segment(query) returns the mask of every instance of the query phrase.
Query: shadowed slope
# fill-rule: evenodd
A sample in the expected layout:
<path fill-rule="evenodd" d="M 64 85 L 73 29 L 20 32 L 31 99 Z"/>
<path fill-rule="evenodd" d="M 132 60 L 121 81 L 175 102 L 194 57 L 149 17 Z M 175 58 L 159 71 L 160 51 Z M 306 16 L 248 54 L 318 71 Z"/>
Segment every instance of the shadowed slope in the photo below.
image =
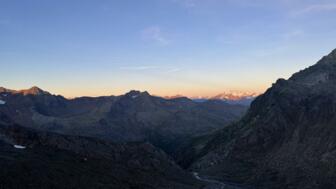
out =
<path fill-rule="evenodd" d="M 176 165 L 165 153 L 149 144 L 143 143 L 133 143 L 115 144 L 108 142 L 91 138 L 72 136 L 65 136 L 51 133 L 32 130 L 13 124 L 5 116 L 1 116 L 0 131 L 0 164 L 1 168 L 0 173 L 0 188 L 17 188 L 89 188 L 173 188 L 201 188 L 202 184 L 193 178 L 191 174 L 187 173 Z"/>
<path fill-rule="evenodd" d="M 200 170 L 204 174 L 210 174 L 217 178 L 242 182 L 254 185 L 263 188 L 336 188 L 336 160 L 336 118 L 336 50 L 321 60 L 317 64 L 295 74 L 288 80 L 280 79 L 264 94 L 258 97 L 252 104 L 246 116 L 239 122 L 219 132 L 207 139 L 207 143 L 200 151 L 201 157 L 192 165 L 193 169 Z"/>

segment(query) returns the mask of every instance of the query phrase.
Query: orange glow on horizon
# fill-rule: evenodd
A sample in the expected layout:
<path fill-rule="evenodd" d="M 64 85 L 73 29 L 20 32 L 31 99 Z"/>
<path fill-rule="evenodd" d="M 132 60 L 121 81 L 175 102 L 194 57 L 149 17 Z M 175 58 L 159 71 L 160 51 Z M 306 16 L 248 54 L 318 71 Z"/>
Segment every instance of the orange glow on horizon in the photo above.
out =
<path fill-rule="evenodd" d="M 85 96 L 93 97 L 104 96 L 117 96 L 122 95 L 132 90 L 137 90 L 142 92 L 146 91 L 152 95 L 155 96 L 167 97 L 174 96 L 185 96 L 190 98 L 205 97 L 212 97 L 222 93 L 231 93 L 235 92 L 248 93 L 263 94 L 268 87 L 261 87 L 255 90 L 249 89 L 229 88 L 215 89 L 206 89 L 184 88 L 180 88 L 174 89 L 170 88 L 154 89 L 134 88 L 126 89 L 115 89 L 117 90 L 109 89 L 105 89 L 95 88 L 90 90 L 86 89 L 79 88 L 75 89 L 60 89 L 48 91 L 54 94 L 61 95 L 67 98 L 73 98 Z"/>

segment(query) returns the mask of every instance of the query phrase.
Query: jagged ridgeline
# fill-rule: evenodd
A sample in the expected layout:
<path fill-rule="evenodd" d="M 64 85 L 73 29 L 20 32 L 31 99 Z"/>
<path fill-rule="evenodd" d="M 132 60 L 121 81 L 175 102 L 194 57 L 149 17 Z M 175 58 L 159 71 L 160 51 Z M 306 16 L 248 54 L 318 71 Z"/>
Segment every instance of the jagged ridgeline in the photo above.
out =
<path fill-rule="evenodd" d="M 198 160 L 194 161 L 191 168 L 207 175 L 211 175 L 215 178 L 243 183 L 260 188 L 309 188 L 313 189 L 320 188 L 336 188 L 336 60 L 336 49 L 328 55 L 324 57 L 316 64 L 295 74 L 287 80 L 280 79 L 262 95 L 253 102 L 247 114 L 237 123 L 225 128 L 208 138 L 204 148 L 198 150 Z"/>
<path fill-rule="evenodd" d="M 247 111 L 247 106 L 228 104 L 222 101 L 212 100 L 204 102 L 195 102 L 187 98 L 166 99 L 150 95 L 146 92 L 132 91 L 124 95 L 92 98 L 88 97 L 69 99 L 49 93 L 37 87 L 25 90 L 13 90 L 0 88 L 0 178 L 0 188 L 126 188 L 202 188 L 207 184 L 195 178 L 188 170 L 184 170 L 174 162 L 172 156 L 178 159 L 178 149 L 194 137 L 200 136 L 224 127 L 241 117 Z"/>
<path fill-rule="evenodd" d="M 224 127 L 230 123 L 239 119 L 247 111 L 247 106 L 239 105 L 231 105 L 221 101 L 215 100 L 211 100 L 204 102 L 195 102 L 187 98 L 164 99 L 160 97 L 152 96 L 146 92 L 132 91 L 124 95 L 119 96 L 89 97 L 84 97 L 72 99 L 67 99 L 61 96 L 53 95 L 36 87 L 30 89 L 17 91 L 4 88 L 0 89 L 0 99 L 5 103 L 0 106 L 0 111 L 9 117 L 16 123 L 25 127 L 46 131 L 56 132 L 62 134 L 86 136 L 109 140 L 115 142 L 142 141 L 148 141 L 162 148 L 168 152 L 173 151 L 178 143 L 187 138 L 201 135 Z"/>

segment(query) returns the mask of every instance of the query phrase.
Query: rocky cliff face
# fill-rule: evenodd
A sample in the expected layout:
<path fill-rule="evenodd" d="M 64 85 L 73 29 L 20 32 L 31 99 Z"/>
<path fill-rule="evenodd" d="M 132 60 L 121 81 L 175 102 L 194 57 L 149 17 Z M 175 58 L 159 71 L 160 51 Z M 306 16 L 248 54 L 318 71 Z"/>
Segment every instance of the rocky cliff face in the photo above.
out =
<path fill-rule="evenodd" d="M 200 151 L 201 157 L 193 164 L 192 168 L 215 177 L 249 184 L 262 188 L 336 188 L 336 150 L 336 55 L 336 50 L 320 60 L 317 64 L 295 74 L 288 80 L 280 79 L 264 94 L 258 97 L 252 104 L 248 112 L 241 121 L 211 136 L 207 143 Z"/>

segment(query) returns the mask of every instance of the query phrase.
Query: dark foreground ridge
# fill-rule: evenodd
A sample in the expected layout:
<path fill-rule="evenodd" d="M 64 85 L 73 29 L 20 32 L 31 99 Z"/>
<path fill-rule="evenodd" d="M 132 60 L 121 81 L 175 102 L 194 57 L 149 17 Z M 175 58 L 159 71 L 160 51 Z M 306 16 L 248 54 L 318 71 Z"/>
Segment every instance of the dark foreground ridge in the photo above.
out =
<path fill-rule="evenodd" d="M 2 115 L 2 120 L 0 124 L 0 188 L 13 189 L 21 189 L 68 188 L 85 188 L 89 189 L 96 188 L 179 188 L 202 188 L 205 184 L 194 179 L 192 175 L 183 170 L 172 161 L 163 151 L 158 149 L 147 143 L 132 143 L 116 144 L 105 141 L 90 138 L 74 136 L 67 136 L 28 129 L 11 123 Z"/>
<path fill-rule="evenodd" d="M 299 188 L 303 189 L 330 188 L 336 188 L 336 118 L 336 49 L 330 54 L 322 58 L 317 64 L 295 74 L 288 80 L 280 79 L 264 94 L 258 97 L 252 104 L 247 114 L 237 123 L 218 132 L 207 139 L 199 153 L 199 159 L 193 163 L 192 168 L 205 175 L 210 175 L 217 180 L 229 180 L 255 186 L 259 188 Z"/>

